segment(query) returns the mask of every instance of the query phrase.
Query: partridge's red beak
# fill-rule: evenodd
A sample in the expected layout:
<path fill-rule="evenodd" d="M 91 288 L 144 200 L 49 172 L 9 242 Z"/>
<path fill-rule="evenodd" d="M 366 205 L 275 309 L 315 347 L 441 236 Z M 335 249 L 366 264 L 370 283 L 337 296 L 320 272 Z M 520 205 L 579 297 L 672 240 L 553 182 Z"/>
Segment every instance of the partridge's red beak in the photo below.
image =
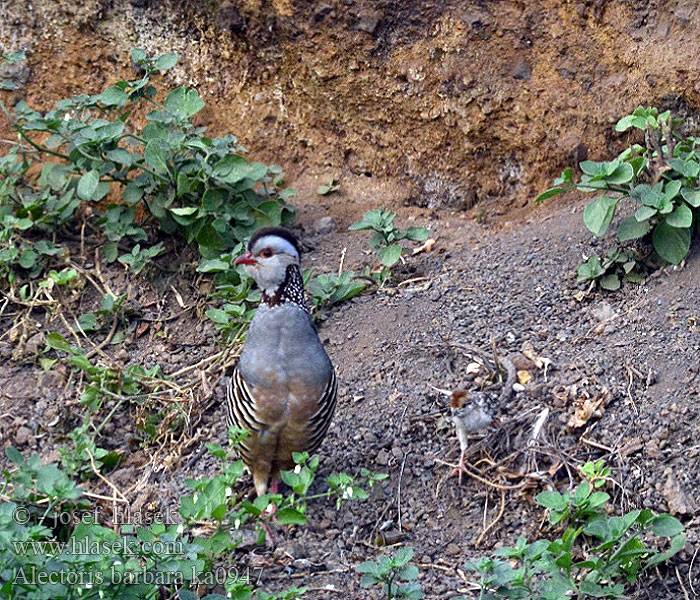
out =
<path fill-rule="evenodd" d="M 254 265 L 258 262 L 253 258 L 252 253 L 249 252 L 240 256 L 235 259 L 234 264 Z"/>

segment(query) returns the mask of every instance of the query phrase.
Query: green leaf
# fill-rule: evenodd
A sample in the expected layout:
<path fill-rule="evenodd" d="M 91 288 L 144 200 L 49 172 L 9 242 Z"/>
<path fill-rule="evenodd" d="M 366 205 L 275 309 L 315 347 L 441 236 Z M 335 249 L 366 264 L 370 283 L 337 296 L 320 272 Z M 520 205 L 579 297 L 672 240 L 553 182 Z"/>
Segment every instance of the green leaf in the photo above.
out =
<path fill-rule="evenodd" d="M 307 518 L 302 513 L 295 509 L 287 507 L 280 510 L 276 513 L 277 522 L 281 525 L 302 525 L 307 522 Z"/>
<path fill-rule="evenodd" d="M 86 313 L 78 316 L 78 322 L 83 331 L 87 332 L 90 331 L 95 331 L 100 328 L 98 320 L 95 314 L 91 313 Z"/>
<path fill-rule="evenodd" d="M 198 267 L 196 271 L 206 273 L 213 272 L 220 272 L 227 271 L 231 268 L 229 263 L 217 258 L 212 258 L 214 259 L 203 260 Z"/>
<path fill-rule="evenodd" d="M 397 244 L 392 244 L 384 248 L 379 249 L 377 253 L 379 259 L 382 264 L 387 267 L 391 267 L 395 265 L 400 259 L 402 252 L 402 247 Z"/>
<path fill-rule="evenodd" d="M 409 227 L 406 232 L 406 237 L 413 241 L 423 241 L 427 240 L 430 236 L 430 232 L 426 228 L 422 227 Z"/>
<path fill-rule="evenodd" d="M 199 96 L 196 90 L 180 87 L 170 92 L 167 97 L 164 104 L 167 110 L 179 117 L 184 119 L 188 119 L 202 109 L 206 105 Z"/>
<path fill-rule="evenodd" d="M 396 551 L 395 555 L 391 561 L 394 567 L 402 567 L 408 563 L 411 559 L 413 557 L 414 551 L 412 547 L 403 547 Z"/>
<path fill-rule="evenodd" d="M 656 535 L 669 538 L 681 533 L 684 531 L 684 527 L 679 520 L 667 514 L 663 514 L 655 517 L 651 522 L 652 531 Z"/>
<path fill-rule="evenodd" d="M 147 59 L 146 54 L 144 50 L 140 48 L 132 48 L 131 53 L 131 57 L 132 61 L 138 64 Z"/>
<path fill-rule="evenodd" d="M 611 291 L 615 291 L 619 289 L 621 284 L 618 275 L 614 274 L 610 274 L 605 276 L 600 279 L 600 284 L 601 288 Z"/>
<path fill-rule="evenodd" d="M 64 337 L 57 333 L 49 333 L 46 339 L 46 343 L 47 347 L 57 350 L 65 352 L 70 352 L 70 344 Z"/>
<path fill-rule="evenodd" d="M 227 194 L 225 190 L 221 188 L 209 188 L 204 193 L 202 200 L 202 207 L 209 213 L 213 213 L 219 210 L 219 209 L 226 200 Z"/>
<path fill-rule="evenodd" d="M 216 229 L 210 224 L 206 224 L 201 227 L 196 236 L 196 240 L 199 245 L 206 248 L 224 249 L 225 245 L 224 240 Z"/>
<path fill-rule="evenodd" d="M 165 151 L 159 142 L 154 140 L 147 143 L 147 144 L 144 150 L 144 158 L 147 164 L 154 169 L 157 174 L 164 174 L 168 172 L 167 160 Z"/>
<path fill-rule="evenodd" d="M 696 208 L 700 207 L 700 190 L 687 188 L 681 188 L 681 194 L 684 199 L 692 206 Z"/>
<path fill-rule="evenodd" d="M 604 274 L 605 270 L 601 264 L 600 259 L 597 255 L 593 255 L 586 263 L 581 264 L 578 268 L 577 282 L 582 283 L 587 281 L 596 279 Z"/>
<path fill-rule="evenodd" d="M 144 193 L 144 189 L 140 186 L 134 182 L 130 182 L 124 189 L 122 196 L 125 202 L 129 204 L 134 204 L 142 199 Z"/>
<path fill-rule="evenodd" d="M 685 229 L 673 227 L 662 221 L 655 228 L 652 237 L 654 248 L 661 258 L 672 264 L 680 264 L 687 254 L 690 247 L 691 234 L 689 229 Z"/>
<path fill-rule="evenodd" d="M 583 217 L 584 223 L 589 230 L 597 237 L 602 237 L 606 232 L 613 218 L 617 204 L 618 199 L 605 195 L 601 195 L 588 205 L 584 210 Z"/>
<path fill-rule="evenodd" d="M 197 212 L 198 208 L 196 207 L 184 207 L 180 208 L 170 208 L 169 210 L 174 214 L 180 216 L 188 216 L 192 215 Z"/>
<path fill-rule="evenodd" d="M 665 222 L 672 227 L 679 228 L 688 228 L 692 225 L 693 215 L 691 210 L 686 204 L 680 204 L 669 214 L 665 217 Z"/>
<path fill-rule="evenodd" d="M 669 201 L 673 199 L 677 196 L 681 189 L 682 184 L 680 180 L 673 180 L 666 183 L 664 187 L 664 194 L 665 198 Z"/>
<path fill-rule="evenodd" d="M 657 209 L 647 206 L 642 206 L 635 212 L 634 217 L 638 222 L 642 222 L 647 221 L 652 217 L 658 213 Z"/>
<path fill-rule="evenodd" d="M 565 192 L 566 190 L 560 187 L 551 187 L 546 190 L 535 198 L 535 202 L 538 203 L 555 196 Z"/>
<path fill-rule="evenodd" d="M 560 493 L 555 491 L 543 491 L 535 497 L 535 501 L 543 507 L 552 509 L 561 510 L 566 508 L 566 503 Z"/>
<path fill-rule="evenodd" d="M 224 325 L 228 323 L 230 319 L 228 314 L 224 311 L 219 309 L 210 309 L 205 312 L 205 314 L 208 318 L 215 323 Z"/>
<path fill-rule="evenodd" d="M 21 453 L 13 446 L 6 446 L 5 453 L 8 459 L 13 463 L 21 466 L 25 464 L 25 460 Z"/>
<path fill-rule="evenodd" d="M 99 182 L 99 174 L 97 170 L 93 169 L 85 173 L 80 179 L 78 183 L 77 190 L 78 195 L 82 200 L 89 201 L 92 197 L 96 190 Z"/>
<path fill-rule="evenodd" d="M 129 95 L 123 90 L 116 87 L 111 87 L 102 92 L 102 93 L 99 97 L 100 101 L 106 106 L 123 106 L 129 102 Z"/>
<path fill-rule="evenodd" d="M 664 552 L 656 554 L 648 559 L 646 567 L 647 568 L 664 561 L 678 553 L 678 552 L 684 548 L 686 541 L 686 534 L 680 534 L 675 536 L 671 540 L 670 548 Z"/>
<path fill-rule="evenodd" d="M 26 269 L 31 269 L 35 265 L 38 255 L 34 250 L 28 249 L 22 252 L 18 261 L 20 266 Z"/>
<path fill-rule="evenodd" d="M 50 371 L 54 364 L 58 362 L 58 359 L 51 359 L 44 357 L 40 357 L 39 359 L 39 363 L 41 367 L 44 371 Z"/>
<path fill-rule="evenodd" d="M 108 159 L 120 165 L 127 166 L 131 166 L 136 155 L 129 152 L 123 148 L 116 148 L 106 152 L 105 155 Z"/>
<path fill-rule="evenodd" d="M 629 163 L 623 162 L 608 176 L 605 178 L 607 182 L 615 185 L 619 185 L 627 183 L 633 179 L 634 175 L 634 169 Z"/>
<path fill-rule="evenodd" d="M 245 179 L 259 180 L 267 174 L 267 167 L 260 163 L 251 163 L 241 156 L 233 154 L 229 154 L 221 159 L 214 165 L 213 172 L 214 176 L 224 182 L 231 184 L 235 184 L 240 182 Z"/>
<path fill-rule="evenodd" d="M 169 53 L 160 56 L 157 58 L 154 65 L 156 69 L 162 72 L 166 71 L 173 67 L 177 62 L 179 56 L 175 53 Z"/>
<path fill-rule="evenodd" d="M 118 243 L 114 241 L 110 241 L 105 244 L 104 248 L 104 252 L 105 258 L 108 263 L 112 263 L 117 259 L 118 253 Z"/>
<path fill-rule="evenodd" d="M 645 130 L 647 122 L 644 117 L 632 115 L 628 115 L 619 120 L 614 129 L 618 132 L 622 132 L 634 127 L 641 130 Z"/>
<path fill-rule="evenodd" d="M 650 230 L 651 226 L 648 220 L 645 220 L 641 222 L 634 217 L 628 217 L 621 220 L 618 229 L 618 238 L 620 242 L 625 242 L 631 240 L 640 238 L 647 234 Z"/>

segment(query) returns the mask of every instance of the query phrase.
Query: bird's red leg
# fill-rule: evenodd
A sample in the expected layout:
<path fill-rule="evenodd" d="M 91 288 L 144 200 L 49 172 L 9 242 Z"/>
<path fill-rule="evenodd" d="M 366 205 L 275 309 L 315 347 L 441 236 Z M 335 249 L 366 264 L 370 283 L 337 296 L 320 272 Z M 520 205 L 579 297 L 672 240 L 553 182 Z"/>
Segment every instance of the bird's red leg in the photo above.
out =
<path fill-rule="evenodd" d="M 463 473 L 468 473 L 465 466 L 464 457 L 465 452 L 463 449 L 461 452 L 460 459 L 458 467 L 452 470 L 448 477 L 451 477 L 458 473 L 458 482 L 461 486 L 462 476 Z"/>

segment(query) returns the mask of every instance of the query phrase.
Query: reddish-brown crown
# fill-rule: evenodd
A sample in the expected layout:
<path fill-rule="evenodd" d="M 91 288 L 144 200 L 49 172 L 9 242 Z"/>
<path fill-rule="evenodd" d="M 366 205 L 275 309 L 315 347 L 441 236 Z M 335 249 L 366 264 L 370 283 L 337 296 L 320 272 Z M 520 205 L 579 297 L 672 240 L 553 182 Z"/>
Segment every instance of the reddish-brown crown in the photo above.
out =
<path fill-rule="evenodd" d="M 468 397 L 468 393 L 463 390 L 455 390 L 451 393 L 450 400 L 450 404 L 451 408 L 455 409 L 459 409 L 463 407 Z"/>

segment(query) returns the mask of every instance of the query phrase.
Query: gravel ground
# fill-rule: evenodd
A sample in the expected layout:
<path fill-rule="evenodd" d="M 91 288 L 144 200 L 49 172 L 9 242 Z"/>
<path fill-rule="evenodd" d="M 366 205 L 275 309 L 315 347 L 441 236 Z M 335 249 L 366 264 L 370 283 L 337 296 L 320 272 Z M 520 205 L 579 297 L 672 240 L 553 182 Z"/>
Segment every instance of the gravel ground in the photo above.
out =
<path fill-rule="evenodd" d="M 403 284 L 361 296 L 322 315 L 319 329 L 342 382 L 336 418 L 321 449 L 320 476 L 339 471 L 354 473 L 363 467 L 391 475 L 372 490 L 369 500 L 346 504 L 338 511 L 326 500 L 311 502 L 309 526 L 282 531 L 276 549 L 245 546 L 232 558 L 238 568 L 260 571 L 265 590 L 306 584 L 309 598 L 381 598 L 379 591 L 360 588 L 355 566 L 394 549 L 392 543 L 413 546 L 426 598 L 475 597 L 472 574 L 462 571 L 465 560 L 513 543 L 520 534 L 531 539 L 551 534 L 532 498 L 549 486 L 562 490 L 577 483 L 575 467 L 590 459 L 605 458 L 615 482 L 608 487 L 616 511 L 642 506 L 676 515 L 687 526 L 688 544 L 670 565 L 647 575 L 644 588 L 631 590 L 631 598 L 683 598 L 676 569 L 685 588 L 700 591 L 698 566 L 689 574 L 692 558 L 700 544 L 698 453 L 700 426 L 697 416 L 700 362 L 700 271 L 696 249 L 682 269 L 665 268 L 640 286 L 630 286 L 616 294 L 592 293 L 579 301 L 572 274 L 582 255 L 591 252 L 591 242 L 570 207 L 494 233 L 460 217 L 422 213 L 416 220 L 428 224 L 438 241 L 431 252 L 411 258 L 401 274 Z M 201 448 L 206 441 L 225 441 L 222 386 L 213 376 L 195 390 L 183 412 L 194 415 L 188 427 L 143 447 L 137 424 L 147 421 L 144 411 L 123 407 L 108 425 L 102 445 L 119 449 L 127 458 L 109 478 L 128 494 L 133 508 L 176 508 L 185 477 L 211 476 L 218 466 Z M 160 365 L 169 374 L 218 352 L 215 333 L 198 310 L 207 284 L 193 278 L 185 255 L 178 258 L 181 269 L 135 284 L 130 292 L 131 311 L 124 345 L 111 352 L 118 362 Z M 45 326 L 27 330 L 23 340 L 0 340 L 0 405 L 2 442 L 55 461 L 62 435 L 76 425 L 78 410 L 75 384 L 59 367 L 45 373 L 35 363 Z M 466 458 L 482 478 L 446 478 L 460 454 L 445 397 L 431 388 L 476 387 L 468 366 L 480 356 L 473 347 L 490 353 L 492 344 L 531 377 L 500 410 L 496 427 L 475 436 Z M 345 267 L 357 270 L 368 260 L 363 232 L 314 234 L 310 211 L 300 213 L 306 266 L 334 271 L 341 247 L 348 247 Z M 107 271 L 105 277 L 116 292 L 126 291 L 129 284 L 118 271 Z M 549 415 L 535 443 L 528 446 L 535 421 L 545 408 Z M 597 407 L 592 416 L 573 422 L 586 400 Z M 9 328 L 20 311 L 6 311 L 1 327 Z M 532 360 L 544 358 L 548 369 L 539 368 Z M 96 301 L 85 294 L 84 306 Z"/>

